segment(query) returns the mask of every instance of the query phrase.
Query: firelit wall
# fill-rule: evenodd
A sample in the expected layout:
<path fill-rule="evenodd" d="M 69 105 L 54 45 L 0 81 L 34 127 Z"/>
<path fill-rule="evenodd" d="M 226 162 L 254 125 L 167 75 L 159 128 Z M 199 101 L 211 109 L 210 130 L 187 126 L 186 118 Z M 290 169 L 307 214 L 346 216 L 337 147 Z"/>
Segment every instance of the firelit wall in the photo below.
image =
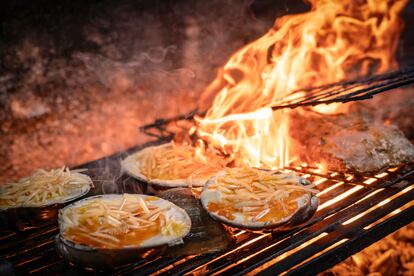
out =
<path fill-rule="evenodd" d="M 215 70 L 238 48 L 264 33 L 272 24 L 276 15 L 307 9 L 306 5 L 299 1 L 292 9 L 285 3 L 273 3 L 269 1 L 58 1 L 9 1 L 1 4 L 3 18 L 0 43 L 0 153 L 2 161 L 0 165 L 0 183 L 27 174 L 36 167 L 50 168 L 65 164 L 70 166 L 98 158 L 143 142 L 137 127 L 154 119 L 168 117 L 194 109 L 201 91 L 214 76 Z"/>

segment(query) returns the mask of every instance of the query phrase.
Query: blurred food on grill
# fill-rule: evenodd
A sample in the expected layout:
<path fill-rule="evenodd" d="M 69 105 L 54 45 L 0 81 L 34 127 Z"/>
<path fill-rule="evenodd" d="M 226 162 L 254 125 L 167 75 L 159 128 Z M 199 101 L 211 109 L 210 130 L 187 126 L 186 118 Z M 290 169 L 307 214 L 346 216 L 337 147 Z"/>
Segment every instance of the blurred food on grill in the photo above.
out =
<path fill-rule="evenodd" d="M 42 169 L 35 170 L 30 176 L 22 178 L 18 181 L 5 184 L 0 186 L 0 210 L 4 210 L 12 208 L 25 207 L 39 207 L 68 202 L 69 201 L 80 197 L 88 192 L 93 185 L 90 177 L 81 173 L 86 170 L 70 170 L 65 167 L 58 169 L 53 169 L 49 171 Z"/>
<path fill-rule="evenodd" d="M 186 144 L 177 144 L 173 142 L 162 145 L 144 148 L 136 153 L 131 155 L 122 161 L 122 166 L 125 171 L 132 176 L 144 181 L 161 186 L 172 187 L 203 186 L 210 177 L 225 167 L 228 161 L 224 157 L 220 156 L 209 150 L 204 150 L 201 154 L 200 148 L 196 148 Z"/>
<path fill-rule="evenodd" d="M 414 274 L 414 250 L 413 246 L 414 240 L 414 223 L 411 223 L 359 252 L 324 272 L 318 275 L 321 276 L 328 276 L 332 275 L 343 276 L 353 275 L 357 276 L 361 275 L 399 275 L 408 276 Z"/>
<path fill-rule="evenodd" d="M 404 134 L 409 140 L 414 141 L 414 117 L 412 113 L 414 105 L 414 87 L 406 87 L 397 89 L 378 95 L 371 99 L 360 102 L 353 102 L 350 109 L 350 114 L 358 114 L 366 118 L 389 125 L 390 124 L 396 125 Z"/>

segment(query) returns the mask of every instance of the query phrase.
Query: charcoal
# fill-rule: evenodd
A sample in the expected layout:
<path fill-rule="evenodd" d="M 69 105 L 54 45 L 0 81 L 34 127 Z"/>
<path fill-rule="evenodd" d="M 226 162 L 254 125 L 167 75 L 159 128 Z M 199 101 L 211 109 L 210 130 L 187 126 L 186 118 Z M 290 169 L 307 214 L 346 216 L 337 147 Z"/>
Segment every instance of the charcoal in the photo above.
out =
<path fill-rule="evenodd" d="M 310 111 L 301 110 L 292 112 L 291 134 L 293 138 L 293 148 L 301 160 L 310 164 L 317 163 L 321 164 L 326 164 L 328 169 L 338 171 L 348 171 L 360 173 L 365 173 L 379 171 L 383 169 L 414 161 L 414 147 L 411 143 L 397 127 L 392 125 L 387 125 L 374 121 L 370 118 L 355 116 L 355 114 L 323 115 Z"/>
<path fill-rule="evenodd" d="M 234 243 L 229 232 L 225 229 L 223 225 L 212 219 L 202 207 L 200 201 L 194 197 L 190 189 L 186 188 L 176 188 L 161 192 L 158 196 L 167 200 L 186 210 L 191 219 L 192 224 L 190 232 L 184 239 L 184 244 L 172 247 L 164 254 L 171 257 L 177 257 L 185 255 L 206 254 L 218 252 L 226 249 Z"/>
<path fill-rule="evenodd" d="M 403 132 L 406 137 L 412 141 L 414 141 L 414 116 L 412 116 L 412 111 L 414 107 L 414 87 L 409 87 L 407 88 L 401 88 L 390 91 L 390 93 L 385 93 L 377 95 L 372 99 L 356 102 L 353 103 L 350 111 L 358 113 L 361 116 L 369 117 L 373 120 L 387 124 L 391 123 L 397 126 Z"/>

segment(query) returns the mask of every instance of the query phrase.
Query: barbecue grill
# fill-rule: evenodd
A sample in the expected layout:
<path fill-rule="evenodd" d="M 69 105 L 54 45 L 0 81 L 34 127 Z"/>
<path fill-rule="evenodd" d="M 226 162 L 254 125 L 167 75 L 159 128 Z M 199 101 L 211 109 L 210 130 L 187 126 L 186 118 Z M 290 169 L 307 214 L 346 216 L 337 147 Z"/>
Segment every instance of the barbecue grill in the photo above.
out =
<path fill-rule="evenodd" d="M 293 171 L 315 183 L 320 191 L 317 195 L 320 201 L 320 205 L 314 217 L 305 224 L 292 231 L 280 233 L 256 233 L 233 229 L 234 245 L 222 252 L 204 255 L 203 254 L 170 258 L 160 256 L 130 264 L 114 269 L 113 274 L 133 273 L 140 275 L 217 274 L 240 275 L 249 272 L 260 274 L 287 274 L 310 275 L 323 271 L 414 220 L 414 164 L 405 164 L 373 174 L 358 175 L 330 171 L 326 172 L 306 164 L 288 166 L 284 169 Z M 94 273 L 67 264 L 57 253 L 54 244 L 58 229 L 56 225 L 50 225 L 42 228 L 16 232 L 10 229 L 2 229 L 0 250 L 2 261 L 0 271 L 5 273 L 12 271 L 17 275 L 32 273 L 63 274 Z M 126 176 L 121 176 L 119 161 L 132 152 L 145 147 L 170 141 L 176 131 L 171 130 L 171 126 L 179 127 L 181 123 L 187 124 L 195 114 L 192 113 L 170 119 L 162 119 L 141 128 L 146 134 L 157 138 L 156 141 L 145 144 L 100 160 L 95 161 L 79 166 L 88 168 L 99 192 L 106 192 L 105 183 L 115 184 L 108 187 L 116 187 L 116 192 L 146 192 L 146 185 Z M 370 90 L 366 88 L 367 83 L 353 83 L 349 89 L 343 88 L 338 101 L 342 100 L 344 95 L 355 93 L 357 87 L 365 90 L 359 93 L 362 98 L 369 97 Z M 392 82 L 401 74 L 393 73 L 375 78 Z M 319 94 L 323 94 L 325 90 L 318 88 Z M 306 105 L 309 101 L 305 100 L 302 104 Z M 332 89 L 332 85 L 324 89 Z M 382 89 L 378 85 L 374 89 Z"/>
<path fill-rule="evenodd" d="M 404 164 L 375 173 L 363 174 L 355 174 L 331 171 L 325 171 L 307 164 L 293 163 L 283 169 L 293 171 L 316 184 L 318 191 L 319 207 L 316 213 L 309 221 L 297 228 L 286 232 L 258 233 L 235 229 L 229 229 L 234 240 L 233 244 L 224 250 L 216 253 L 171 257 L 159 255 L 137 261 L 114 269 L 110 274 L 162 275 L 211 274 L 242 275 L 247 273 L 279 275 L 312 275 L 327 269 L 414 220 L 414 163 Z M 85 269 L 68 263 L 58 254 L 55 244 L 55 238 L 59 230 L 57 225 L 52 222 L 33 229 L 28 227 L 17 230 L 12 227 L 0 227 L 0 275 L 16 274 L 79 275 L 94 275 L 100 272 Z M 152 193 L 148 185 L 121 173 L 120 161 L 128 155 L 143 148 L 168 142 L 175 138 L 178 133 L 187 133 L 195 115 L 203 115 L 203 111 L 195 110 L 186 114 L 167 119 L 159 119 L 152 123 L 141 127 L 141 131 L 155 140 L 119 153 L 78 166 L 87 169 L 95 185 L 94 194 L 113 193 Z M 281 101 L 269 103 L 273 110 L 368 99 L 379 93 L 391 93 L 397 88 L 414 83 L 414 66 L 406 64 L 399 70 L 378 75 L 321 86 L 305 88 L 291 93 Z M 6 83 L 7 93 L 15 91 L 19 76 L 12 74 L 0 80 L 0 84 Z M 405 48 L 407 58 L 400 63 L 407 63 L 412 60 L 410 48 Z M 165 36 L 170 36 L 170 29 L 165 28 Z M 408 38 L 403 45 L 413 45 Z M 166 43 L 176 43 L 167 39 Z M 171 25 L 167 19 L 165 25 Z M 179 33 L 184 37 L 189 34 Z"/>

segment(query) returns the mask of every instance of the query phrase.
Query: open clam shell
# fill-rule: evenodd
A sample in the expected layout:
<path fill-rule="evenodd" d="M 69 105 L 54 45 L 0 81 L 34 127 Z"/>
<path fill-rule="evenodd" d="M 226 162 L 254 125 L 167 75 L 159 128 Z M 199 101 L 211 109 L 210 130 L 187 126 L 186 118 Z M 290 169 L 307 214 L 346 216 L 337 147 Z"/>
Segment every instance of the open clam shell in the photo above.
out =
<path fill-rule="evenodd" d="M 60 210 L 59 215 L 59 233 L 56 237 L 55 242 L 59 253 L 69 262 L 85 268 L 90 268 L 96 270 L 110 270 L 122 265 L 158 254 L 162 254 L 168 247 L 177 244 L 182 243 L 182 238 L 188 234 L 191 228 L 191 221 L 187 213 L 181 208 L 166 200 L 155 197 L 151 197 L 151 204 L 162 209 L 183 226 L 183 230 L 180 235 L 174 236 L 166 236 L 159 233 L 142 241 L 114 248 L 102 246 L 83 244 L 78 243 L 66 235 L 65 231 L 68 227 L 63 218 L 63 214 L 67 209 L 81 207 L 92 200 L 113 200 L 121 202 L 123 195 L 113 194 L 93 196 L 71 204 Z M 128 196 L 139 197 L 144 199 L 150 196 L 138 194 L 128 194 Z"/>
<path fill-rule="evenodd" d="M 208 179 L 191 179 L 191 183 L 189 183 L 189 179 L 170 179 L 172 180 L 164 179 L 151 179 L 144 175 L 140 168 L 141 161 L 139 157 L 140 157 L 140 151 L 138 151 L 128 156 L 128 157 L 121 161 L 121 165 L 124 172 L 133 177 L 141 181 L 146 182 L 153 185 L 158 186 L 165 188 L 183 187 L 187 187 L 191 184 L 192 186 L 200 187 L 204 186 Z M 142 149 L 147 150 L 166 147 L 171 147 L 171 143 L 166 143 L 168 144 L 164 144 L 157 146 L 153 146 Z"/>
<path fill-rule="evenodd" d="M 72 202 L 83 197 L 88 194 L 93 185 L 90 177 L 84 174 L 73 172 L 72 177 L 76 180 L 81 179 L 83 184 L 79 189 L 72 190 L 71 192 L 63 196 L 50 199 L 40 203 L 27 202 L 20 204 L 5 206 L 0 206 L 0 223 L 1 227 L 14 229 L 20 231 L 29 230 L 33 228 L 44 227 L 42 226 L 53 224 L 57 222 L 58 214 L 59 209 Z"/>
<path fill-rule="evenodd" d="M 245 216 L 242 212 L 236 212 L 232 214 L 233 218 L 231 219 L 222 214 L 218 211 L 212 211 L 208 209 L 209 203 L 220 203 L 221 199 L 221 196 L 219 191 L 215 189 L 209 189 L 216 181 L 218 177 L 222 176 L 224 172 L 220 172 L 209 180 L 206 184 L 200 197 L 203 208 L 210 214 L 210 216 L 219 221 L 232 227 L 254 231 L 285 231 L 290 230 L 299 226 L 310 219 L 316 212 L 318 205 L 318 198 L 313 194 L 309 192 L 305 192 L 296 198 L 297 204 L 297 208 L 282 218 L 276 221 L 257 221 Z M 298 185 L 306 186 L 312 184 L 302 177 L 296 176 Z"/>
<path fill-rule="evenodd" d="M 167 245 L 160 246 L 149 248 L 139 248 L 109 249 L 99 249 L 78 245 L 64 238 L 60 235 L 55 236 L 55 245 L 60 255 L 70 263 L 86 268 L 101 271 L 110 270 L 115 268 L 135 261 L 140 259 L 149 258 L 149 257 L 162 254 L 167 249 Z"/>

